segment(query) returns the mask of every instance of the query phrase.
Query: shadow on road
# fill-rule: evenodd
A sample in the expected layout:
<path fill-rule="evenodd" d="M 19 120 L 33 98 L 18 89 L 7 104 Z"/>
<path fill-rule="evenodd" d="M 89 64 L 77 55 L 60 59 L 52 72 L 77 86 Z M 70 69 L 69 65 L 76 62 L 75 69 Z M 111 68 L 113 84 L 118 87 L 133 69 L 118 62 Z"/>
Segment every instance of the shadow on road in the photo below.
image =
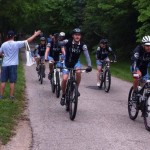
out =
<path fill-rule="evenodd" d="M 96 86 L 88 86 L 85 88 L 87 88 L 95 90 L 103 90 L 103 88 L 101 89 Z"/>

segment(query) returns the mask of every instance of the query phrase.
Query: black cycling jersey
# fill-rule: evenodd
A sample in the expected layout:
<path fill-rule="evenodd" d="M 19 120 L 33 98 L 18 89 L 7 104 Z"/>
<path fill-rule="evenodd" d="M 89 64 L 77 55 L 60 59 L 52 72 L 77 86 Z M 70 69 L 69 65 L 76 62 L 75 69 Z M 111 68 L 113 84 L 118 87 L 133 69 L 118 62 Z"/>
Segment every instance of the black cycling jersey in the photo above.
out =
<path fill-rule="evenodd" d="M 38 53 L 40 56 L 44 56 L 45 54 L 46 48 L 46 44 L 42 45 L 43 44 L 39 44 L 37 47 Z"/>
<path fill-rule="evenodd" d="M 84 43 L 80 42 L 79 44 L 75 44 L 72 40 L 69 40 L 67 44 L 65 46 L 66 52 L 66 56 L 65 63 L 66 67 L 71 68 L 73 68 L 78 61 L 81 53 L 86 49 L 87 51 L 87 47 Z"/>
<path fill-rule="evenodd" d="M 107 58 L 109 54 L 112 54 L 114 58 L 114 60 L 116 60 L 116 56 L 113 52 L 111 48 L 109 47 L 104 48 L 98 47 L 96 53 L 96 59 L 101 60 L 103 60 Z"/>
<path fill-rule="evenodd" d="M 146 52 L 143 47 L 142 45 L 138 45 L 134 50 L 131 58 L 132 64 L 132 71 L 135 71 L 139 69 L 142 73 L 143 76 L 146 75 L 147 71 L 148 64 L 150 61 L 150 53 Z"/>
<path fill-rule="evenodd" d="M 61 46 L 58 45 L 58 42 L 54 43 L 53 40 L 50 44 L 49 42 L 50 48 L 49 56 L 53 58 L 55 62 L 56 61 L 59 61 L 59 56 L 61 52 Z"/>

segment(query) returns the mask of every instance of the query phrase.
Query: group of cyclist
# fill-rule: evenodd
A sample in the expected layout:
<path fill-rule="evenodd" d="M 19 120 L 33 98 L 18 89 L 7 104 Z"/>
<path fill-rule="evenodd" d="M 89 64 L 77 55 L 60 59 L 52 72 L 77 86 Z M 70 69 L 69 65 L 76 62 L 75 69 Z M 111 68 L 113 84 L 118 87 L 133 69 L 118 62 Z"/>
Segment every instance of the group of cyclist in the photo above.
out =
<path fill-rule="evenodd" d="M 52 36 L 51 35 L 51 40 L 47 40 L 44 36 L 41 36 L 40 40 L 40 44 L 39 44 L 35 46 L 34 55 L 36 62 L 37 66 L 36 68 L 37 72 L 39 68 L 39 63 L 41 59 L 44 64 L 45 60 L 49 62 L 49 70 L 48 79 L 50 80 L 52 77 L 53 70 L 54 64 L 55 63 L 59 64 L 59 60 L 64 61 L 62 72 L 62 76 L 61 91 L 62 89 L 61 105 L 65 105 L 65 99 L 66 93 L 65 95 L 66 90 L 66 86 L 69 74 L 69 70 L 66 68 L 75 68 L 76 70 L 76 80 L 78 88 L 81 80 L 81 70 L 80 55 L 83 51 L 83 53 L 86 59 L 87 65 L 86 72 L 91 72 L 92 70 L 91 60 L 89 54 L 88 49 L 86 44 L 81 41 L 82 36 L 82 32 L 79 28 L 75 28 L 72 32 L 72 38 L 68 40 L 69 39 L 65 39 L 65 33 L 63 32 L 57 33 Z M 108 45 L 108 43 L 107 39 L 101 39 L 96 53 L 96 61 L 98 70 L 97 77 L 97 86 L 99 86 L 99 75 L 101 71 L 102 67 L 102 60 L 109 61 L 108 55 L 111 53 L 114 55 L 114 59 L 116 59 L 116 57 L 112 50 Z M 78 92 L 78 96 L 80 96 L 79 90 Z M 45 73 L 44 76 L 45 78 Z"/>
<path fill-rule="evenodd" d="M 48 61 L 49 61 L 49 70 L 48 79 L 50 80 L 52 76 L 52 74 L 54 63 L 59 63 L 60 59 L 64 61 L 64 63 L 62 73 L 62 79 L 61 88 L 62 92 L 61 105 L 64 105 L 65 99 L 65 94 L 66 86 L 68 78 L 69 70 L 66 68 L 74 68 L 77 70 L 76 73 L 76 81 L 78 86 L 79 86 L 81 79 L 81 70 L 80 55 L 82 51 L 85 56 L 88 68 L 87 66 L 86 72 L 91 72 L 92 70 L 91 60 L 89 54 L 88 49 L 86 44 L 85 44 L 81 41 L 82 33 L 80 29 L 79 28 L 75 28 L 72 32 L 72 38 L 68 40 L 69 39 L 65 39 L 65 33 L 63 32 L 57 33 L 52 36 L 51 35 L 51 40 L 47 40 L 43 35 L 40 39 L 40 44 L 35 47 L 34 55 L 35 57 L 36 63 L 37 65 L 36 70 L 38 70 L 38 65 L 41 58 L 43 62 Z M 147 76 L 148 72 L 148 64 L 150 61 L 150 36 L 144 36 L 141 44 L 137 46 L 133 52 L 131 59 L 132 61 L 131 69 L 133 77 L 134 77 L 133 85 L 135 92 L 138 92 L 137 88 L 138 84 L 138 79 L 143 76 L 143 82 Z M 116 61 L 116 56 L 112 50 L 108 45 L 108 40 L 106 39 L 101 39 L 98 45 L 98 47 L 96 53 L 97 75 L 97 86 L 101 86 L 100 85 L 99 79 L 102 68 L 102 66 L 104 61 L 110 61 L 109 57 L 109 53 L 113 55 L 113 61 Z M 138 73 L 138 77 L 133 76 Z M 78 92 L 78 96 L 80 96 L 79 90 Z"/>

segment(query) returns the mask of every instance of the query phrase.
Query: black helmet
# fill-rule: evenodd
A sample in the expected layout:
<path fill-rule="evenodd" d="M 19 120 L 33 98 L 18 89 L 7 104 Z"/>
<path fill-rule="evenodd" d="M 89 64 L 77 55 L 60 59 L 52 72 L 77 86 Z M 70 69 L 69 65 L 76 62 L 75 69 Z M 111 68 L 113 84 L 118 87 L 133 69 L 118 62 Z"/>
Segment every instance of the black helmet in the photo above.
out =
<path fill-rule="evenodd" d="M 45 37 L 41 37 L 40 40 L 41 41 L 46 41 L 46 38 Z"/>
<path fill-rule="evenodd" d="M 106 39 L 101 39 L 100 42 L 100 44 L 108 44 L 108 40 Z"/>
<path fill-rule="evenodd" d="M 59 35 L 59 33 L 54 33 L 54 35 L 53 36 L 57 38 Z"/>
<path fill-rule="evenodd" d="M 77 28 L 75 28 L 74 30 L 73 28 L 72 34 L 78 33 L 81 34 L 81 29 Z"/>

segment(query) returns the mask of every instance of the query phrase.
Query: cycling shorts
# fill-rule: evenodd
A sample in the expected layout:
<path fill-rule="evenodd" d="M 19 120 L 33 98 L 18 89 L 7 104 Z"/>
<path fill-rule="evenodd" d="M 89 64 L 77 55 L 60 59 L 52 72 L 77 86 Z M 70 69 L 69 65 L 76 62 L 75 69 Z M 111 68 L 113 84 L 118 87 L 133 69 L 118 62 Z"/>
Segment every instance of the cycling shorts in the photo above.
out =
<path fill-rule="evenodd" d="M 101 65 L 103 64 L 102 60 L 96 60 L 96 63 L 97 67 L 99 66 L 103 66 Z M 106 57 L 103 61 L 110 61 L 108 57 Z"/>
<path fill-rule="evenodd" d="M 81 69 L 82 66 L 79 59 L 78 62 L 75 64 L 74 69 Z M 67 69 L 63 69 L 62 72 L 62 74 L 69 74 L 69 70 Z M 66 68 L 65 63 L 63 67 L 65 68 L 65 66 Z"/>

